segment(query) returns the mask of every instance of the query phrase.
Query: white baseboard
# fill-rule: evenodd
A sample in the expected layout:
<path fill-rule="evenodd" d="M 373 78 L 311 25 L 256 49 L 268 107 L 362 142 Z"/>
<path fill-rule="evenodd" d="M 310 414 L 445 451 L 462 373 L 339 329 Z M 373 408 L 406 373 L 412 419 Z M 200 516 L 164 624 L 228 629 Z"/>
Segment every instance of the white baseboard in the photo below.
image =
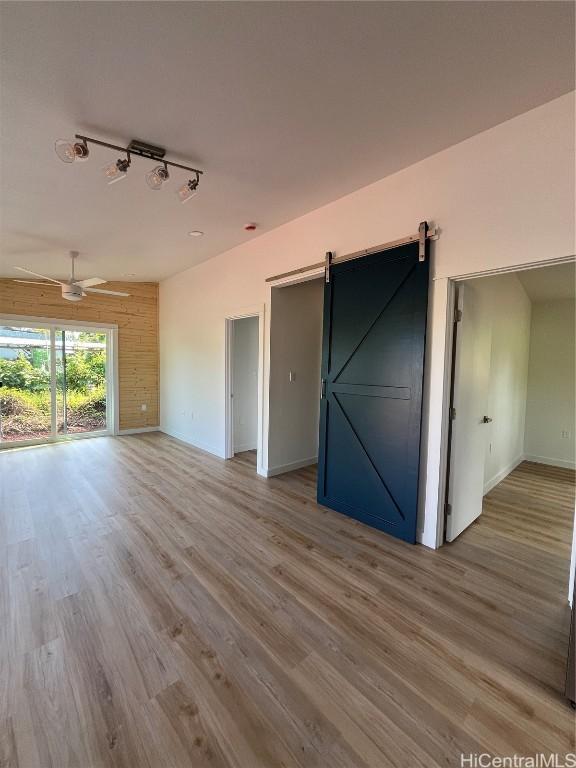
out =
<path fill-rule="evenodd" d="M 122 436 L 142 433 L 153 432 L 161 431 L 159 426 L 148 426 L 146 427 L 134 428 L 119 430 L 116 435 Z"/>
<path fill-rule="evenodd" d="M 576 469 L 576 462 L 568 460 L 525 454 L 523 459 L 527 461 L 544 464 L 557 467 L 571 469 Z"/>
<path fill-rule="evenodd" d="M 192 440 L 186 436 L 178 432 L 166 429 L 167 428 L 160 428 L 161 431 L 169 436 L 182 442 L 189 446 L 196 448 L 211 454 L 220 458 L 226 458 L 224 452 L 215 447 L 201 442 L 197 440 Z"/>
<path fill-rule="evenodd" d="M 253 443 L 245 443 L 247 444 L 242 444 L 234 447 L 234 453 L 239 453 L 248 451 L 253 450 L 257 450 L 257 446 Z"/>
<path fill-rule="evenodd" d="M 525 458 L 524 455 L 520 455 L 490 479 L 484 483 L 483 495 L 487 494 L 518 466 Z"/>
<path fill-rule="evenodd" d="M 272 467 L 265 469 L 258 473 L 266 477 L 271 477 L 306 467 L 317 463 L 317 456 Z"/>

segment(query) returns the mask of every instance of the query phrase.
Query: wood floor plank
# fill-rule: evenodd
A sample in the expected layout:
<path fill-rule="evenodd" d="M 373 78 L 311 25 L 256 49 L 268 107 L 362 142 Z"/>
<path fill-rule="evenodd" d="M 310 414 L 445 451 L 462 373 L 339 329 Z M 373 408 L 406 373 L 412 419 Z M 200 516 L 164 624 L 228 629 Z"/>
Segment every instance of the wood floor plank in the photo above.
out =
<path fill-rule="evenodd" d="M 562 695 L 569 615 L 566 599 L 575 483 L 573 471 L 524 462 L 486 496 L 482 516 L 454 542 L 437 551 L 403 543 L 316 504 L 314 466 L 265 480 L 256 474 L 254 451 L 226 462 L 161 434 L 135 435 L 0 452 L 0 768 L 361 768 L 459 766 L 461 753 L 532 754 L 536 751 L 565 753 L 574 749 L 574 715 Z"/>

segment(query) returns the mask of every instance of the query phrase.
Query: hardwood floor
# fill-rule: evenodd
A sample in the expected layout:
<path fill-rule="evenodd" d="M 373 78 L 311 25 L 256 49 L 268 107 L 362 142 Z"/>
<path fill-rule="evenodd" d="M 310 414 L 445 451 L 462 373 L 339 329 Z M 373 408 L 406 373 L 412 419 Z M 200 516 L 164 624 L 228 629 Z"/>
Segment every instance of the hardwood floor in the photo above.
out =
<path fill-rule="evenodd" d="M 399 542 L 316 504 L 314 467 L 266 480 L 256 475 L 250 455 L 224 462 L 157 433 L 120 438 L 102 438 L 7 452 L 0 455 L 1 484 L 0 507 L 0 766 L 104 768 L 275 767 L 370 768 L 460 765 L 460 753 L 525 754 L 574 750 L 574 714 L 562 697 L 568 626 L 566 597 L 574 492 L 573 472 L 524 463 L 487 496 L 484 516 L 454 543 L 436 552 Z"/>

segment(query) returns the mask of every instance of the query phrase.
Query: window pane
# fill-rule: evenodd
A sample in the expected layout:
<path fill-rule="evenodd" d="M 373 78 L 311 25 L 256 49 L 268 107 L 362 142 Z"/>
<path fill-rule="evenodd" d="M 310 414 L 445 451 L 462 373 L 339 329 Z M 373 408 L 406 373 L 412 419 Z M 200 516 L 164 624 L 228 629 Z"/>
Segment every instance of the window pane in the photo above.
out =
<path fill-rule="evenodd" d="M 106 334 L 101 332 L 61 329 L 57 328 L 55 339 L 56 345 L 57 434 L 71 434 L 97 431 L 106 429 L 107 404 L 106 379 Z"/>
<path fill-rule="evenodd" d="M 42 439 L 51 435 L 50 349 L 50 330 L 44 329 L 0 326 L 0 441 L 16 441 Z"/>

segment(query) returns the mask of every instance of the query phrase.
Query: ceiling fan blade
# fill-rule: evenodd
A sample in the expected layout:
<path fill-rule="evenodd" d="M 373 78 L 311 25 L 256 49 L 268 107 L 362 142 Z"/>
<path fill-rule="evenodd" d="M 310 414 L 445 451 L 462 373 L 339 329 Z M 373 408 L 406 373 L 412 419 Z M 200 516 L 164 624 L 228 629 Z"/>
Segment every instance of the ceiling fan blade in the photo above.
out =
<path fill-rule="evenodd" d="M 84 291 L 92 293 L 111 295 L 125 297 L 127 297 L 131 295 L 128 293 L 109 290 L 104 289 L 90 288 L 88 287 L 83 289 Z"/>
<path fill-rule="evenodd" d="M 27 284 L 42 285 L 52 287 L 53 283 L 37 281 L 23 280 L 17 279 L 13 279 L 14 282 L 23 283 Z"/>
<path fill-rule="evenodd" d="M 103 279 L 98 277 L 86 279 L 85 280 L 75 281 L 75 284 L 81 287 L 81 288 L 85 288 L 94 286 L 106 283 L 107 281 Z"/>
<path fill-rule="evenodd" d="M 14 266 L 15 269 L 22 271 L 35 276 L 56 284 L 61 285 L 61 281 L 59 281 L 41 274 L 35 272 L 26 268 L 19 266 Z"/>

